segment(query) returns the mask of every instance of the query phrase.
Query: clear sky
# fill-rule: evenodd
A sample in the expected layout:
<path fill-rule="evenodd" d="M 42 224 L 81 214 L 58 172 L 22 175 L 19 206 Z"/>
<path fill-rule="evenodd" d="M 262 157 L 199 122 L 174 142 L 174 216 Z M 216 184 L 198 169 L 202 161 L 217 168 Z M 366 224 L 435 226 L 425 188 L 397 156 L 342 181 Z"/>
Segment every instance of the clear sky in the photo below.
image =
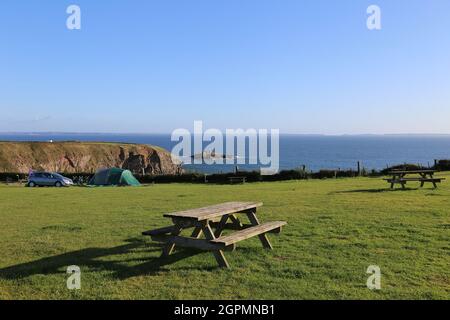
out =
<path fill-rule="evenodd" d="M 278 128 L 284 133 L 352 134 L 357 133 L 450 133 L 450 0 L 201 0 L 90 0 L 54 1 L 2 0 L 0 10 L 0 131 L 50 131 L 164 133 L 182 127 L 192 129 L 194 120 L 203 120 L 207 128 Z M 366 26 L 366 8 L 372 4 L 379 5 L 382 13 L 382 31 L 369 31 Z M 81 6 L 82 30 L 67 30 L 66 25 L 66 9 L 71 3 Z"/>

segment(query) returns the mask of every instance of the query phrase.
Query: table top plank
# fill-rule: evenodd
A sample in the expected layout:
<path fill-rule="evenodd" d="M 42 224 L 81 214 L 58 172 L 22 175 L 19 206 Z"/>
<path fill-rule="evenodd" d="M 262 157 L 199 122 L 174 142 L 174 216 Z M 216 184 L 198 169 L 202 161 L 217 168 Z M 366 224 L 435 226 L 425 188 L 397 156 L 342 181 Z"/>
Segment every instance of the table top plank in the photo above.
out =
<path fill-rule="evenodd" d="M 199 221 L 210 219 L 233 213 L 256 208 L 261 206 L 264 204 L 261 202 L 229 202 L 225 203 L 199 208 L 176 212 L 164 214 L 164 217 L 175 218 L 187 218 Z"/>
<path fill-rule="evenodd" d="M 390 175 L 397 174 L 412 174 L 429 173 L 434 173 L 437 171 L 435 170 L 429 169 L 426 169 L 422 170 L 409 170 L 411 171 L 403 170 L 396 170 L 389 172 Z"/>

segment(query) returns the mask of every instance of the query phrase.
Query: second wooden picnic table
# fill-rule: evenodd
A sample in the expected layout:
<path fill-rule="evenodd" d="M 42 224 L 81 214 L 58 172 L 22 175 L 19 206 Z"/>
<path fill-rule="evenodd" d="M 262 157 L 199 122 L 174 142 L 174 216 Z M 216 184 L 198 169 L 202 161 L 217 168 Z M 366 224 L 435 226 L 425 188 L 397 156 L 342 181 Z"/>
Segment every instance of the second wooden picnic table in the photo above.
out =
<path fill-rule="evenodd" d="M 423 187 L 426 182 L 432 183 L 435 188 L 437 188 L 437 184 L 444 180 L 443 178 L 435 178 L 434 175 L 436 172 L 436 170 L 428 169 L 420 169 L 418 170 L 394 170 L 388 173 L 393 177 L 385 179 L 387 182 L 391 184 L 391 189 L 393 189 L 395 184 L 401 184 L 402 188 L 404 189 L 407 182 L 412 181 L 416 181 L 421 182 L 421 187 Z M 420 177 L 411 177 L 407 178 L 406 175 L 417 175 Z"/>
<path fill-rule="evenodd" d="M 261 224 L 256 213 L 257 208 L 263 205 L 261 202 L 229 202 L 211 206 L 164 214 L 164 217 L 170 218 L 174 222 L 172 226 L 157 229 L 143 232 L 143 235 L 151 236 L 154 241 L 164 242 L 162 256 L 167 256 L 171 254 L 176 246 L 199 249 L 212 252 L 217 260 L 219 266 L 229 268 L 229 265 L 224 255 L 224 251 L 233 251 L 237 243 L 243 240 L 256 236 L 258 236 L 263 246 L 268 249 L 272 249 L 272 246 L 267 237 L 266 233 L 280 233 L 282 226 L 288 224 L 284 221 L 278 221 L 268 222 Z M 239 214 L 245 214 L 251 224 L 243 224 L 240 220 Z M 183 230 L 193 228 L 193 230 L 190 237 L 180 235 Z M 221 235 L 225 229 L 238 230 L 228 235 Z M 201 238 L 203 233 L 204 239 Z"/>

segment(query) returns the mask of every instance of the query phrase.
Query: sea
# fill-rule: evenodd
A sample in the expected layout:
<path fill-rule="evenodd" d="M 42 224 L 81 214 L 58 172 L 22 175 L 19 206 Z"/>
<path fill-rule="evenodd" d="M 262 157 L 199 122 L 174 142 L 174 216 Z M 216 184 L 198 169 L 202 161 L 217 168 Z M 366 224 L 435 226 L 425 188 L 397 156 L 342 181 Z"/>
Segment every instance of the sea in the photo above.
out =
<path fill-rule="evenodd" d="M 362 167 L 368 170 L 379 170 L 394 165 L 408 163 L 429 166 L 433 165 L 435 159 L 450 159 L 450 135 L 344 135 L 338 136 L 316 135 L 285 135 L 281 134 L 279 142 L 279 170 L 295 169 L 305 166 L 307 170 L 316 171 L 323 169 L 341 170 L 356 169 L 358 161 Z M 117 134 L 95 133 L 0 133 L 0 141 L 78 141 L 135 143 L 159 146 L 170 151 L 179 141 L 172 141 L 170 134 Z M 261 166 L 257 164 L 251 164 L 250 159 L 245 159 L 245 164 L 184 164 L 185 170 L 189 172 L 208 173 L 223 173 L 237 170 L 259 170 Z"/>

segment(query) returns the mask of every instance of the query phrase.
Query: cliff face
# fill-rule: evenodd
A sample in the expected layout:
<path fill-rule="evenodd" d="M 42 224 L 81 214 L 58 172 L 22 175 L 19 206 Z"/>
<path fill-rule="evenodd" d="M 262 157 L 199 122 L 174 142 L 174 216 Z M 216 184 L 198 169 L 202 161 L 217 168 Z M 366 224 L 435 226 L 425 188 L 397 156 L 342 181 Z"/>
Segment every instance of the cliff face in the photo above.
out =
<path fill-rule="evenodd" d="M 55 172 L 76 173 L 93 173 L 100 168 L 111 167 L 117 167 L 130 170 L 134 173 L 139 174 L 143 173 L 156 175 L 165 174 L 178 174 L 182 172 L 181 165 L 172 163 L 171 154 L 162 148 L 136 144 L 81 142 L 0 142 L 0 172 L 7 172 L 28 173 L 30 169 Z"/>

